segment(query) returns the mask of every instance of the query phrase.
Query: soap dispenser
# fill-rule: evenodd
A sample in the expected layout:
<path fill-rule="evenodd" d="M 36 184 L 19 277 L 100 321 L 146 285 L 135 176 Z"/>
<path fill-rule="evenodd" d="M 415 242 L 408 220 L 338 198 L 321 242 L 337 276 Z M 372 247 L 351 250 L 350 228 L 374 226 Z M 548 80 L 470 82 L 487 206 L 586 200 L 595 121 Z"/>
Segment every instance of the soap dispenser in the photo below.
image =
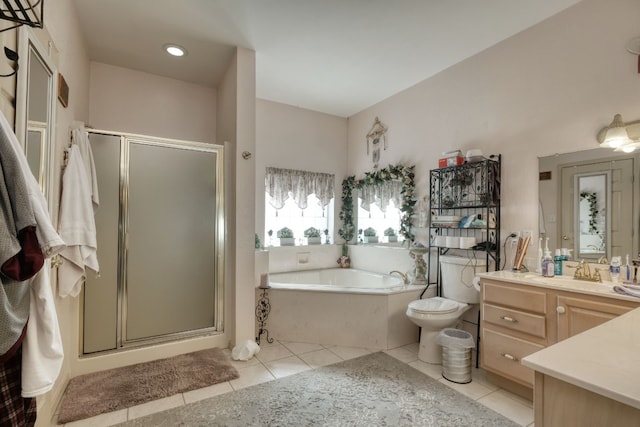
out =
<path fill-rule="evenodd" d="M 560 249 L 556 249 L 555 251 L 555 255 L 553 259 L 554 263 L 554 273 L 557 277 L 562 275 L 562 270 L 563 264 L 562 266 L 563 257 Z"/>
<path fill-rule="evenodd" d="M 554 277 L 555 270 L 554 265 L 554 261 L 550 251 L 548 247 L 548 237 L 545 241 L 545 246 L 544 255 L 542 261 L 542 277 Z"/>

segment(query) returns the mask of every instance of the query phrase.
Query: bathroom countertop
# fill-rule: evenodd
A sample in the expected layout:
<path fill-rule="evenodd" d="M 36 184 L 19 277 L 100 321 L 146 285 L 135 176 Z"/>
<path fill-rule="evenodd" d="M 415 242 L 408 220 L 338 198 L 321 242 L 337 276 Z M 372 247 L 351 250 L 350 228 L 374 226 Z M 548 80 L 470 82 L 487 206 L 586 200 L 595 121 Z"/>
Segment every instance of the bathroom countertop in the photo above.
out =
<path fill-rule="evenodd" d="M 480 278 L 484 278 L 501 281 L 541 287 L 557 290 L 561 290 L 617 299 L 629 301 L 640 302 L 640 298 L 619 294 L 613 290 L 614 283 L 610 281 L 596 282 L 591 282 L 579 280 L 574 280 L 572 276 L 563 275 L 550 278 L 542 276 L 536 273 L 521 273 L 504 270 L 477 274 Z"/>
<path fill-rule="evenodd" d="M 640 352 L 640 307 L 614 319 L 523 358 L 522 364 L 534 370 L 638 409 L 640 409 L 640 365 L 638 359 Z"/>

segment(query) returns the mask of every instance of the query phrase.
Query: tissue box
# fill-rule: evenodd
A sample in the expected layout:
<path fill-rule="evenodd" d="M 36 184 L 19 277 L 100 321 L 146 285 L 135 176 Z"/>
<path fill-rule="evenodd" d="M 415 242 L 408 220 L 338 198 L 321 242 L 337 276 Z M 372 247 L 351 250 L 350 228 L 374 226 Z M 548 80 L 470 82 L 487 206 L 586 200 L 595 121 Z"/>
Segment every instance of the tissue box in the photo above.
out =
<path fill-rule="evenodd" d="M 440 158 L 438 163 L 438 167 L 441 168 L 453 166 L 458 166 L 463 164 L 464 162 L 464 157 L 460 156 L 449 156 L 451 157 Z"/>

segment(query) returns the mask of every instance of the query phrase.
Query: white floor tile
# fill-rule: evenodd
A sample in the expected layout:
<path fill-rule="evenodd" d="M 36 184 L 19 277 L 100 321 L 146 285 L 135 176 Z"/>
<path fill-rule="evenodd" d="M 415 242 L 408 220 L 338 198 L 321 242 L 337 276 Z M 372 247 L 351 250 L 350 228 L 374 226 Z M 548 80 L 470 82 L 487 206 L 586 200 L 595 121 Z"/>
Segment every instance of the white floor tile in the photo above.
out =
<path fill-rule="evenodd" d="M 270 361 L 288 357 L 294 354 L 280 343 L 274 343 L 267 345 L 261 346 L 260 350 L 255 356 L 260 362 L 265 363 Z"/>
<path fill-rule="evenodd" d="M 259 364 L 240 369 L 238 370 L 240 377 L 231 381 L 230 384 L 234 390 L 236 390 L 253 385 L 261 383 L 275 379 L 275 378 L 264 365 Z"/>
<path fill-rule="evenodd" d="M 340 357 L 330 351 L 326 349 L 305 353 L 297 355 L 311 367 L 315 368 L 332 364 L 342 361 Z"/>
<path fill-rule="evenodd" d="M 419 350 L 419 342 L 415 342 L 401 347 L 398 347 L 408 351 L 415 354 L 417 357 Z"/>
<path fill-rule="evenodd" d="M 116 411 L 112 412 L 103 414 L 89 418 L 68 423 L 63 426 L 67 427 L 106 427 L 121 423 L 127 421 L 127 409 L 123 409 Z"/>
<path fill-rule="evenodd" d="M 266 368 L 277 378 L 281 378 L 301 372 L 306 371 L 312 368 L 297 356 L 291 356 L 289 357 L 275 360 L 265 363 Z"/>
<path fill-rule="evenodd" d="M 254 365 L 259 365 L 261 362 L 255 356 L 250 359 L 246 361 L 238 360 L 234 360 L 230 359 L 231 365 L 237 369 L 241 369 Z"/>
<path fill-rule="evenodd" d="M 442 365 L 438 364 L 432 364 L 428 363 L 418 360 L 411 362 L 407 364 L 435 379 L 440 380 L 442 377 Z"/>
<path fill-rule="evenodd" d="M 281 342 L 281 344 L 291 351 L 293 354 L 298 355 L 314 351 L 322 350 L 324 347 L 319 344 L 306 343 L 290 342 Z"/>
<path fill-rule="evenodd" d="M 442 377 L 439 381 L 446 385 L 474 400 L 476 400 L 482 397 L 487 395 L 495 390 L 488 387 L 481 383 L 476 381 L 472 375 L 472 382 L 465 384 L 460 384 L 452 382 Z"/>
<path fill-rule="evenodd" d="M 418 360 L 417 353 L 414 353 L 408 349 L 402 347 L 399 348 L 392 349 L 390 350 L 386 350 L 385 353 L 405 363 L 409 363 Z"/>
<path fill-rule="evenodd" d="M 182 394 L 177 394 L 172 396 L 145 403 L 128 408 L 128 419 L 130 420 L 166 410 L 184 405 L 184 400 Z"/>
<path fill-rule="evenodd" d="M 473 382 L 479 383 L 483 385 L 492 391 L 496 391 L 500 388 L 494 384 L 489 380 L 487 379 L 487 375 L 485 370 L 478 368 L 472 367 L 472 376 Z"/>
<path fill-rule="evenodd" d="M 225 382 L 183 393 L 184 400 L 186 404 L 201 400 L 223 394 L 229 392 L 234 391 L 229 382 Z"/>
<path fill-rule="evenodd" d="M 375 350 L 354 347 L 334 346 L 328 346 L 327 349 L 338 356 L 344 360 L 352 359 L 369 354 L 375 351 Z"/>
<path fill-rule="evenodd" d="M 533 408 L 530 407 L 511 397 L 514 395 L 503 390 L 497 390 L 477 400 L 480 403 L 492 409 L 522 426 L 527 426 L 534 421 L 534 417 Z"/>

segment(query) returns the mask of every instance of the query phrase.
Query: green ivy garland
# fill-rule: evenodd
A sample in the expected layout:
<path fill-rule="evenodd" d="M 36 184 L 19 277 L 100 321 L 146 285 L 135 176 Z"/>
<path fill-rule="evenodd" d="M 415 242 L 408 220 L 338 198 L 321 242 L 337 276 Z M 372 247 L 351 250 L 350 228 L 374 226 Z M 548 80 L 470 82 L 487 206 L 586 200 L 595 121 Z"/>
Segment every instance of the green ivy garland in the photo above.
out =
<path fill-rule="evenodd" d="M 599 212 L 597 198 L 597 194 L 594 192 L 590 192 L 582 191 L 580 195 L 581 200 L 586 199 L 589 204 L 589 232 L 596 234 L 598 234 L 597 223 L 597 217 Z"/>
<path fill-rule="evenodd" d="M 402 187 L 401 191 L 402 201 L 400 208 L 402 213 L 399 232 L 408 242 L 413 242 L 415 236 L 412 231 L 412 219 L 416 203 L 415 194 L 415 181 L 414 166 L 389 165 L 388 167 L 377 171 L 365 173 L 364 178 L 356 180 L 354 176 L 350 176 L 343 180 L 342 187 L 342 208 L 339 214 L 339 218 L 343 221 L 343 226 L 338 232 L 340 236 L 348 243 L 355 237 L 355 229 L 353 215 L 354 208 L 353 203 L 353 190 L 362 188 L 366 185 L 380 185 L 390 180 L 399 179 L 402 183 Z"/>

